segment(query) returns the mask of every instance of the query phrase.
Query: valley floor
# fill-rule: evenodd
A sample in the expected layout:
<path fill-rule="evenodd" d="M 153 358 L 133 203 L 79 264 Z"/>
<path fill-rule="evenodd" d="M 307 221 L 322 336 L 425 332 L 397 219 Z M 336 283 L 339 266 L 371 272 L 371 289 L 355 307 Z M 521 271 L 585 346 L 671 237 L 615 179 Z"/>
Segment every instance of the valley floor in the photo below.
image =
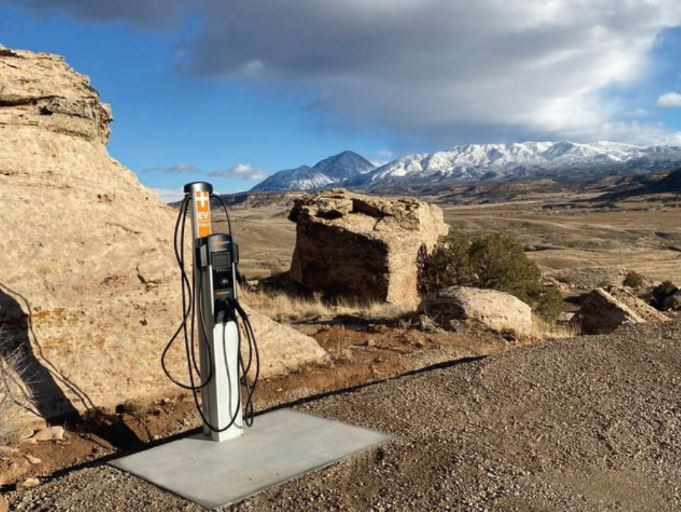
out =
<path fill-rule="evenodd" d="M 670 280 L 681 283 L 681 239 L 680 208 L 654 201 L 631 204 L 625 203 L 610 207 L 597 207 L 597 202 L 590 198 L 572 195 L 538 197 L 531 200 L 500 203 L 462 205 L 441 204 L 445 219 L 452 230 L 462 230 L 473 236 L 492 233 L 505 233 L 518 239 L 542 270 L 577 288 L 591 289 L 603 281 L 618 285 L 628 270 L 635 270 L 653 281 Z M 231 213 L 236 238 L 242 249 L 241 270 L 248 278 L 262 278 L 288 269 L 295 244 L 295 225 L 287 219 L 291 204 L 277 204 L 235 210 Z"/>
<path fill-rule="evenodd" d="M 392 441 L 367 453 L 257 495 L 235 508 L 242 511 L 287 510 L 578 510 L 672 511 L 681 509 L 681 411 L 678 392 L 681 381 L 681 321 L 631 328 L 603 336 L 587 336 L 555 341 L 496 354 L 477 361 L 454 363 L 304 403 L 298 406 L 308 412 L 388 432 L 395 436 Z M 193 505 L 129 475 L 101 464 L 61 475 L 36 488 L 8 495 L 14 510 L 128 511 L 199 510 Z"/>

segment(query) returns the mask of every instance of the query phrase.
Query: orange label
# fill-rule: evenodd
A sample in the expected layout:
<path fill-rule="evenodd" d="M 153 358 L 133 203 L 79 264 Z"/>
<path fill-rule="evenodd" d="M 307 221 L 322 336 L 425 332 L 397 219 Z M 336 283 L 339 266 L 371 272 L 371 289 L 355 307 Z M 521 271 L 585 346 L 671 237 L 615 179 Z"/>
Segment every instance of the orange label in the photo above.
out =
<path fill-rule="evenodd" d="M 211 227 L 210 204 L 210 197 L 208 192 L 198 191 L 194 195 L 195 208 L 197 227 L 197 234 L 198 238 L 209 236 L 212 232 Z"/>

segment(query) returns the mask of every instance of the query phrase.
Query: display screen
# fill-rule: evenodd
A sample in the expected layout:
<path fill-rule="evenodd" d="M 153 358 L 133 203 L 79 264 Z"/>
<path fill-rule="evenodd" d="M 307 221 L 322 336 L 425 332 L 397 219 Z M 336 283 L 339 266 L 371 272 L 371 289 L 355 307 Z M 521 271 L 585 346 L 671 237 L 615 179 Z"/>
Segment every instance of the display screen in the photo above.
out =
<path fill-rule="evenodd" d="M 212 263 L 214 267 L 229 267 L 231 264 L 230 260 L 230 256 L 228 252 L 224 252 L 222 253 L 213 253 Z"/>

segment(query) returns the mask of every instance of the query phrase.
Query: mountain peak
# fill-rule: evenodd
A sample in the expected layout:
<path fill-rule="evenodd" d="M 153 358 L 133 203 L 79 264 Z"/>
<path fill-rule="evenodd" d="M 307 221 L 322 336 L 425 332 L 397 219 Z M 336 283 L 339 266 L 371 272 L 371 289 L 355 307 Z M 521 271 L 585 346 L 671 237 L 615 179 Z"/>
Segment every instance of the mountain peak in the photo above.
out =
<path fill-rule="evenodd" d="M 322 171 L 334 178 L 339 179 L 345 179 L 352 178 L 365 173 L 375 168 L 373 164 L 360 155 L 352 151 L 346 150 L 342 152 L 324 159 L 315 164 L 314 168 Z"/>
<path fill-rule="evenodd" d="M 312 190 L 343 184 L 347 181 L 362 175 L 374 169 L 374 165 L 357 153 L 347 150 L 319 161 L 312 167 L 305 165 L 292 169 L 280 171 L 267 178 L 250 190 L 254 191 Z"/>

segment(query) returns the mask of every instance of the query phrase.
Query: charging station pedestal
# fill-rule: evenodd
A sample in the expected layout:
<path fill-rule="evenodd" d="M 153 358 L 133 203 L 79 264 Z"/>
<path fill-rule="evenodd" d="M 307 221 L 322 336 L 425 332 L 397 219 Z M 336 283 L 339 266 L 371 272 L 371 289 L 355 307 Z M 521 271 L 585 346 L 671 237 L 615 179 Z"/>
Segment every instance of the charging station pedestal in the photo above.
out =
<path fill-rule="evenodd" d="M 194 307 L 201 319 L 198 331 L 201 376 L 213 375 L 207 384 L 201 388 L 201 412 L 212 428 L 204 423 L 203 431 L 111 461 L 110 465 L 140 477 L 160 487 L 208 508 L 235 504 L 256 493 L 347 457 L 386 441 L 389 435 L 285 408 L 258 415 L 250 428 L 245 426 L 242 411 L 239 370 L 240 333 L 231 304 L 237 299 L 236 270 L 239 250 L 230 235 L 212 234 L 210 201 L 212 185 L 196 181 L 185 186 L 185 195 L 191 200 Z"/>

